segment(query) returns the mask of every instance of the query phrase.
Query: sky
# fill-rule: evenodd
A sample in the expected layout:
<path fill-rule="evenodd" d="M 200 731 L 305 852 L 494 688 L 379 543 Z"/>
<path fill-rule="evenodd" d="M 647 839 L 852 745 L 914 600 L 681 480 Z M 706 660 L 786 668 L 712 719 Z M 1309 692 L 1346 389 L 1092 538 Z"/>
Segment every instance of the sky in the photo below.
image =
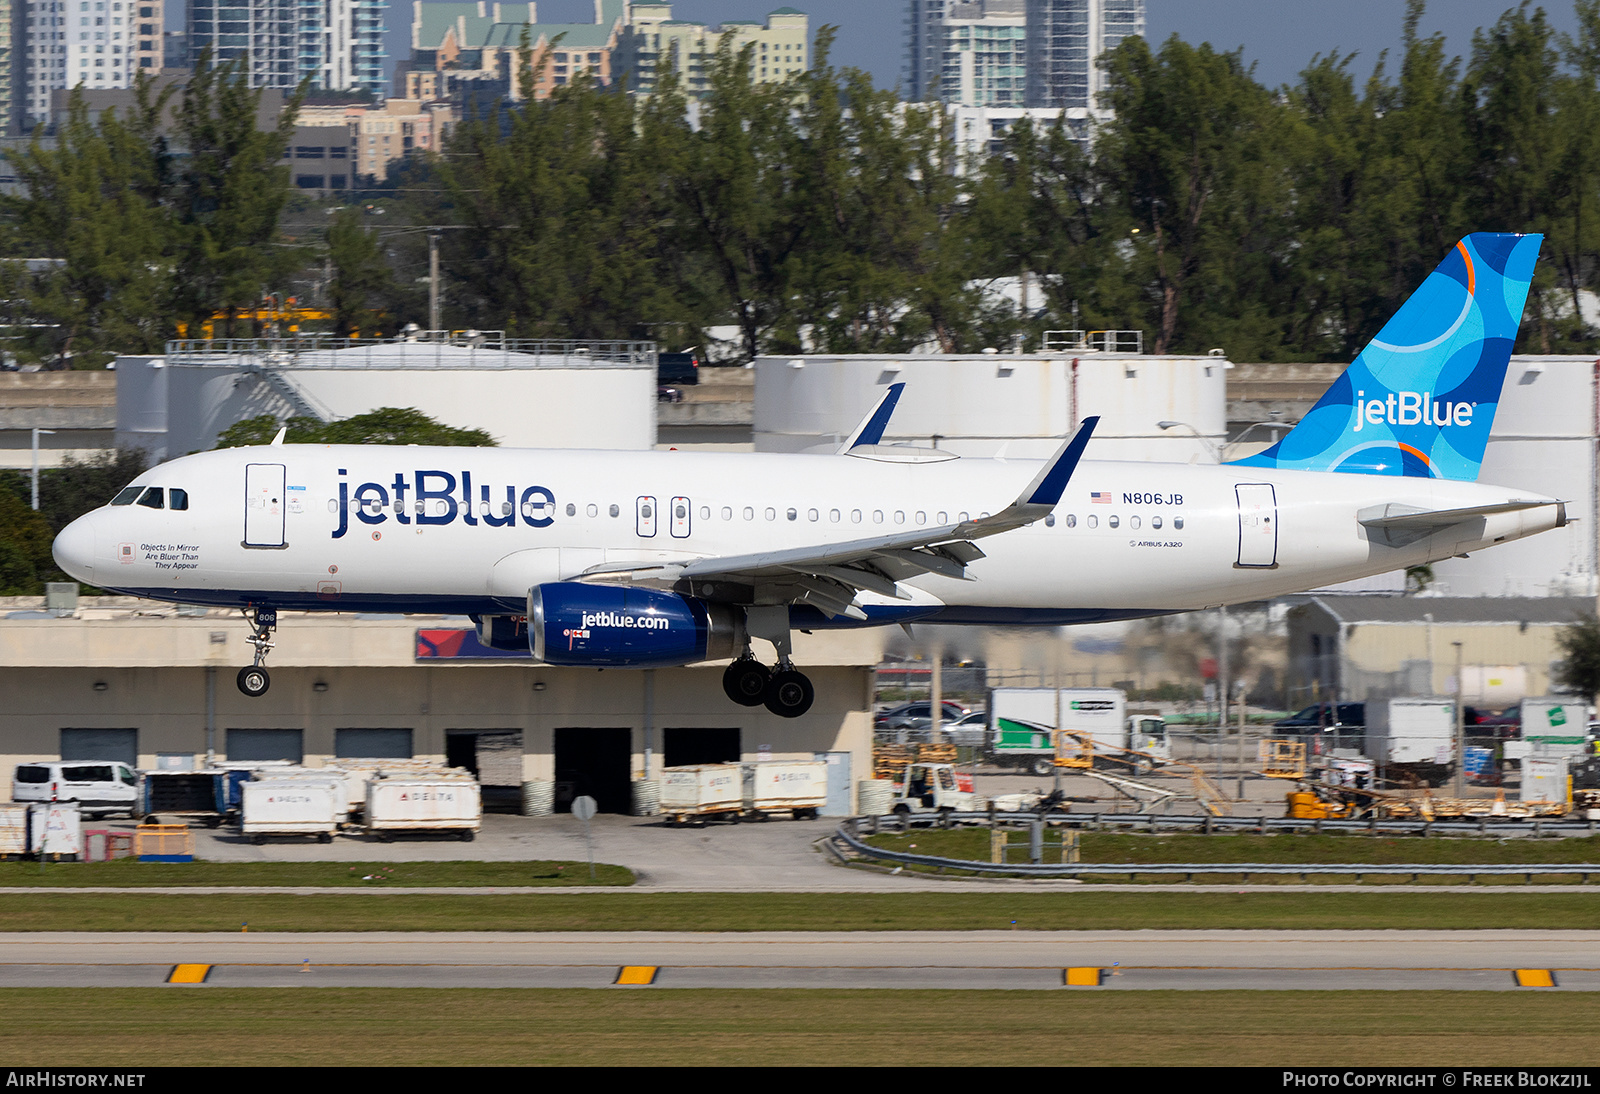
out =
<path fill-rule="evenodd" d="M 1317 53 L 1358 51 L 1354 72 L 1367 75 L 1383 49 L 1398 51 L 1405 0 L 1340 0 L 1336 3 L 1312 3 L 1307 0 L 1146 0 L 1147 35 L 1156 44 L 1175 33 L 1190 43 L 1208 41 L 1220 49 L 1244 48 L 1246 61 L 1255 63 L 1256 79 L 1269 86 L 1291 82 Z M 841 28 L 835 55 L 837 64 L 867 69 L 881 87 L 893 87 L 900 80 L 903 66 L 906 3 L 901 0 L 673 0 L 674 17 L 699 22 L 760 19 L 776 7 L 790 5 L 812 16 L 812 27 L 831 22 Z M 1423 34 L 1444 33 L 1451 54 L 1467 54 L 1475 28 L 1491 25 L 1514 4 L 1511 0 L 1432 0 L 1420 29 Z M 391 0 L 387 41 L 392 63 L 408 55 L 411 2 Z M 541 22 L 593 21 L 593 0 L 537 0 Z M 1554 0 L 1543 5 L 1554 27 L 1569 32 L 1576 28 L 1571 0 Z"/>

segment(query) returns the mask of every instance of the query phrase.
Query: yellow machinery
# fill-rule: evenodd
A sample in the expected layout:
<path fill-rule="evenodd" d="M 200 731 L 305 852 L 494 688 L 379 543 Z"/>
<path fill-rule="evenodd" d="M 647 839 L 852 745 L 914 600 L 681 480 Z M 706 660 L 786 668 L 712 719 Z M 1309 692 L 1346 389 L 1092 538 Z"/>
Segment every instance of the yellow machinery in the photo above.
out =
<path fill-rule="evenodd" d="M 1304 742 L 1279 739 L 1266 739 L 1259 743 L 1259 758 L 1262 765 L 1262 774 L 1268 777 L 1296 779 L 1304 778 L 1307 772 L 1306 763 L 1307 746 Z"/>
<path fill-rule="evenodd" d="M 234 322 L 250 324 L 250 337 L 259 332 L 272 336 L 299 333 L 301 322 L 330 321 L 335 317 L 332 310 L 300 306 L 296 297 L 281 298 L 276 294 L 266 294 L 255 309 L 242 309 L 234 311 L 231 317 Z M 230 317 L 226 311 L 216 311 L 201 326 L 200 337 L 207 340 L 213 339 L 218 324 L 226 323 Z M 179 338 L 189 338 L 189 324 L 177 323 Z M 359 332 L 352 332 L 352 337 L 360 337 Z M 374 336 L 381 336 L 381 332 L 375 332 Z"/>
<path fill-rule="evenodd" d="M 1055 734 L 1055 752 L 1054 765 L 1059 768 L 1085 770 L 1093 768 L 1095 743 L 1092 735 L 1063 730 L 1058 730 Z"/>
<path fill-rule="evenodd" d="M 1350 816 L 1353 807 L 1348 803 L 1336 803 L 1323 800 L 1314 791 L 1293 791 L 1286 796 L 1287 810 L 1286 816 L 1291 819 L 1338 819 Z"/>

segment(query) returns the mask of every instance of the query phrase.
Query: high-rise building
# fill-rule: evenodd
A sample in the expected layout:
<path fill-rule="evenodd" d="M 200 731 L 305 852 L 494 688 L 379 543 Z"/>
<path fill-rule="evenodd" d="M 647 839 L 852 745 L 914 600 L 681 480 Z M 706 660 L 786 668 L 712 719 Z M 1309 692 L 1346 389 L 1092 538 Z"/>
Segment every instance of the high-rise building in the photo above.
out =
<path fill-rule="evenodd" d="M 546 97 L 557 87 L 586 80 L 605 85 L 612 81 L 614 56 L 630 5 L 624 0 L 594 0 L 593 23 L 540 23 L 536 3 L 458 2 L 428 2 L 413 0 L 412 54 L 398 66 L 395 76 L 396 92 L 408 99 L 431 100 L 449 98 L 474 109 L 492 106 L 496 101 Z M 531 52 L 534 85 L 524 88 L 519 68 L 524 45 Z"/>
<path fill-rule="evenodd" d="M 131 86 L 136 71 L 153 76 L 162 70 L 162 21 L 165 15 L 163 0 L 24 0 L 11 7 L 12 68 L 9 82 L 10 116 L 18 116 L 24 129 L 50 120 L 50 92 L 82 86 L 92 91 Z"/>
<path fill-rule="evenodd" d="M 626 75 L 629 91 L 647 94 L 655 89 L 660 74 L 669 66 L 679 74 L 685 91 L 695 97 L 709 91 L 711 63 L 726 40 L 736 53 L 748 45 L 752 50 L 751 81 L 758 83 L 780 82 L 809 68 L 809 16 L 793 7 L 780 7 L 769 12 L 765 21 L 727 21 L 712 26 L 673 20 L 670 2 L 637 2 L 630 4 L 629 17 L 619 49 L 621 61 L 617 68 Z"/>
<path fill-rule="evenodd" d="M 384 90 L 382 31 L 387 0 L 190 0 L 186 30 L 186 44 L 191 65 L 208 49 L 214 65 L 240 61 L 248 73 L 251 86 L 292 89 L 308 78 L 313 89 L 342 91 L 357 90 L 381 95 Z"/>
<path fill-rule="evenodd" d="M 907 79 L 909 96 L 915 101 L 933 100 L 960 106 L 1020 106 L 1024 101 L 1026 74 L 1026 33 L 1025 0 L 911 0 Z"/>
<path fill-rule="evenodd" d="M 1026 106 L 1099 110 L 1098 95 L 1105 89 L 1105 77 L 1097 62 L 1100 55 L 1115 48 L 1125 37 L 1144 34 L 1145 22 L 1144 0 L 1027 0 L 1026 23 L 1028 76 Z"/>

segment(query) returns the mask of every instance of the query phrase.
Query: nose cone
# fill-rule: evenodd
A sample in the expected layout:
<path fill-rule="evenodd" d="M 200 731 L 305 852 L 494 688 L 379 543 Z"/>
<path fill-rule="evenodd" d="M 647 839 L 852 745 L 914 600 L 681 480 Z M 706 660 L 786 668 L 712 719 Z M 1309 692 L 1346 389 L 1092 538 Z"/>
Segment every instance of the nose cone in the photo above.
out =
<path fill-rule="evenodd" d="M 96 541 L 95 527 L 97 514 L 91 513 L 75 520 L 62 530 L 54 540 L 52 552 L 57 565 L 75 580 L 94 585 L 94 568 Z"/>

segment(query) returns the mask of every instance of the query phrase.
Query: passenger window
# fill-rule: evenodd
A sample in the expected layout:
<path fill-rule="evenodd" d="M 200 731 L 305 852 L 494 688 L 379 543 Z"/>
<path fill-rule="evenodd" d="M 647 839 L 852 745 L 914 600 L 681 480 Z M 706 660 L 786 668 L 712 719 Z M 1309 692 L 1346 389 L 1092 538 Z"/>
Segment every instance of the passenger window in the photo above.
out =
<path fill-rule="evenodd" d="M 1158 515 L 1152 517 L 1152 529 L 1161 529 L 1163 526 L 1163 518 Z"/>
<path fill-rule="evenodd" d="M 1184 527 L 1184 517 L 1175 517 L 1173 520 L 1173 525 L 1176 530 L 1182 530 Z"/>
<path fill-rule="evenodd" d="M 703 520 L 709 520 L 712 512 L 708 506 L 702 506 L 700 512 L 700 518 Z"/>
<path fill-rule="evenodd" d="M 1076 527 L 1076 518 L 1075 514 L 1067 514 L 1065 517 L 1065 526 L 1070 529 Z"/>
<path fill-rule="evenodd" d="M 830 511 L 829 516 L 830 522 L 837 523 L 841 520 L 841 511 L 834 509 Z"/>
<path fill-rule="evenodd" d="M 598 517 L 598 505 L 591 503 L 586 506 L 586 515 L 591 518 Z"/>
<path fill-rule="evenodd" d="M 122 489 L 112 500 L 110 504 L 114 506 L 124 506 L 132 504 L 141 492 L 142 488 L 135 486 Z"/>
<path fill-rule="evenodd" d="M 1119 528 L 1119 517 L 1115 515 L 1108 516 L 1108 527 L 1113 528 Z"/>
<path fill-rule="evenodd" d="M 936 523 L 941 526 L 948 523 L 948 513 L 941 511 L 936 514 Z"/>
<path fill-rule="evenodd" d="M 1097 528 L 1098 524 L 1098 520 L 1097 515 L 1091 514 L 1086 517 L 1086 526 L 1091 529 Z"/>
<path fill-rule="evenodd" d="M 850 516 L 851 523 L 861 523 L 862 519 L 862 512 L 859 510 L 852 510 Z"/>
<path fill-rule="evenodd" d="M 566 515 L 573 518 L 576 514 L 576 504 L 568 502 L 565 508 Z"/>
<path fill-rule="evenodd" d="M 611 504 L 609 507 L 609 515 L 613 518 L 620 516 L 620 507 L 616 504 Z"/>
<path fill-rule="evenodd" d="M 1130 516 L 1130 529 L 1139 529 L 1141 526 L 1141 519 L 1138 515 Z"/>
<path fill-rule="evenodd" d="M 791 522 L 797 520 L 797 510 L 793 508 L 789 508 L 786 512 L 787 519 Z"/>
<path fill-rule="evenodd" d="M 819 518 L 819 511 L 815 509 L 808 509 L 808 520 L 815 523 Z"/>
<path fill-rule="evenodd" d="M 512 503 L 508 501 L 501 503 L 501 516 L 508 516 L 512 513 L 513 509 Z M 401 502 L 396 501 L 396 510 L 399 511 Z"/>
<path fill-rule="evenodd" d="M 138 505 L 154 509 L 164 509 L 164 488 L 150 487 L 145 490 L 138 500 Z"/>
<path fill-rule="evenodd" d="M 879 524 L 883 523 L 884 517 L 883 512 L 876 509 L 873 513 L 873 521 L 875 524 Z"/>
<path fill-rule="evenodd" d="M 899 524 L 903 524 L 905 521 L 905 515 L 903 511 L 896 511 L 894 514 L 894 523 Z"/>
<path fill-rule="evenodd" d="M 1056 519 L 1054 513 L 1051 513 L 1046 515 L 1044 522 L 1047 527 L 1054 527 L 1056 523 Z"/>
<path fill-rule="evenodd" d="M 721 508 L 721 519 L 725 521 L 731 521 L 733 518 L 733 511 L 731 507 L 725 507 L 727 506 Z"/>
<path fill-rule="evenodd" d="M 119 766 L 117 770 L 118 777 L 125 785 L 136 785 L 136 775 L 128 768 Z"/>
<path fill-rule="evenodd" d="M 754 508 L 748 506 L 743 508 L 743 520 L 750 521 L 754 519 Z"/>
<path fill-rule="evenodd" d="M 767 521 L 773 521 L 776 517 L 776 512 L 774 508 L 767 507 L 764 514 Z"/>
<path fill-rule="evenodd" d="M 177 488 L 172 488 L 169 492 L 169 509 L 179 511 L 186 511 L 188 507 L 188 496 L 185 490 Z"/>
<path fill-rule="evenodd" d="M 920 526 L 926 523 L 926 515 L 925 511 L 917 511 L 915 514 L 915 523 Z"/>
<path fill-rule="evenodd" d="M 958 522 L 966 522 L 970 519 L 968 512 L 962 511 L 957 514 Z"/>

